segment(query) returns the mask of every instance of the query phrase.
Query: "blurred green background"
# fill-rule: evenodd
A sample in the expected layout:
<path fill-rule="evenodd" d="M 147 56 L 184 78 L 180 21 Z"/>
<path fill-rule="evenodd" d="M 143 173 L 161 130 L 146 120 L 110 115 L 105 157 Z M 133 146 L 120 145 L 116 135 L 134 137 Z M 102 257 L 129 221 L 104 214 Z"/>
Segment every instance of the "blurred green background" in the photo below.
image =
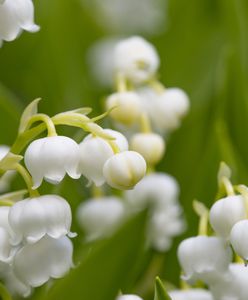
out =
<path fill-rule="evenodd" d="M 192 200 L 196 198 L 208 205 L 213 202 L 217 190 L 216 177 L 219 163 L 222 159 L 232 167 L 234 182 L 248 184 L 248 143 L 247 139 L 248 125 L 248 1 L 241 0 L 171 0 L 168 4 L 166 21 L 162 33 L 147 38 L 156 46 L 161 58 L 160 79 L 167 86 L 177 86 L 186 90 L 191 100 L 191 112 L 184 121 L 181 128 L 170 137 L 165 158 L 159 166 L 159 170 L 166 171 L 177 178 L 181 187 L 181 198 L 188 224 L 187 235 L 197 234 L 197 219 L 192 210 Z M 36 21 L 42 28 L 37 34 L 24 33 L 16 41 L 4 44 L 0 52 L 0 140 L 2 144 L 12 144 L 15 138 L 20 114 L 24 107 L 35 98 L 42 96 L 41 111 L 51 115 L 69 109 L 85 106 L 94 107 L 93 116 L 103 111 L 101 98 L 110 91 L 99 86 L 90 75 L 86 58 L 89 47 L 98 39 L 109 34 L 94 20 L 94 8 L 86 9 L 79 0 L 45 0 L 34 1 Z M 69 299 L 70 291 L 75 290 L 72 299 L 99 300 L 112 300 L 116 292 L 121 287 L 128 292 L 133 292 L 135 285 L 140 279 L 142 271 L 155 254 L 142 252 L 142 247 L 138 247 L 136 239 L 125 240 L 130 223 L 114 238 L 121 240 L 118 250 L 113 245 L 113 239 L 97 246 L 96 260 L 86 261 L 86 265 L 73 280 L 64 281 L 57 290 L 63 290 L 63 296 L 51 295 L 49 299 Z M 159 272 L 162 279 L 177 284 L 179 277 L 179 269 L 176 257 L 176 247 L 180 237 L 165 258 L 155 256 L 163 265 Z M 67 179 L 60 189 L 61 193 L 69 198 L 74 208 L 88 193 L 81 182 L 80 186 Z M 83 293 L 80 284 L 80 277 L 90 291 Z M 137 228 L 135 234 L 142 240 L 142 229 Z M 97 288 L 105 275 L 107 280 Z M 137 257 L 142 257 L 136 265 Z M 45 185 L 44 190 L 52 189 Z M 93 269 L 93 274 L 86 273 Z"/>

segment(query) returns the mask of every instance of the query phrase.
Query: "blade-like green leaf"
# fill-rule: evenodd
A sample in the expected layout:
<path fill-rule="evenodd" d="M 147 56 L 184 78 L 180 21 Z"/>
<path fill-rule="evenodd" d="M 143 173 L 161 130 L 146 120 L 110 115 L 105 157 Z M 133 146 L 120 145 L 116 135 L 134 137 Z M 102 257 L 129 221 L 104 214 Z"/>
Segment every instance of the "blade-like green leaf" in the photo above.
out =
<path fill-rule="evenodd" d="M 20 133 L 24 132 L 28 123 L 30 118 L 34 115 L 37 114 L 38 110 L 38 105 L 41 99 L 40 98 L 36 98 L 38 99 L 33 100 L 25 109 L 21 117 L 20 122 L 19 129 L 19 133 Z"/>
<path fill-rule="evenodd" d="M 87 258 L 65 278 L 59 281 L 54 285 L 45 298 L 43 296 L 41 300 L 66 300 L 71 299 L 75 300 L 79 299 L 104 300 L 114 300 L 119 291 L 125 283 L 130 273 L 144 246 L 144 235 L 146 214 L 143 213 L 128 221 L 111 239 L 99 243 L 92 248 Z"/>
<path fill-rule="evenodd" d="M 154 300 L 171 300 L 171 299 L 167 292 L 166 291 L 164 286 L 159 277 L 156 277 L 155 284 L 155 293 Z"/>

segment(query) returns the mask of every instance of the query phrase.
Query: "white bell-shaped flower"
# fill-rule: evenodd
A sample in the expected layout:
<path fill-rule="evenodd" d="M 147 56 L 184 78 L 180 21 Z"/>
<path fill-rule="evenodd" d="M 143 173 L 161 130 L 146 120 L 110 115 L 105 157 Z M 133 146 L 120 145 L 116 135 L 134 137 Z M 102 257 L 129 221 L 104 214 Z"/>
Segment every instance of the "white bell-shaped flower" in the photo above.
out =
<path fill-rule="evenodd" d="M 16 296 L 21 296 L 25 298 L 31 295 L 32 289 L 29 285 L 25 284 L 18 279 L 20 278 L 17 278 L 13 270 L 12 266 L 9 266 L 9 267 L 6 271 L 2 279 L 6 287 L 11 294 L 11 295 Z"/>
<path fill-rule="evenodd" d="M 111 145 L 109 141 L 104 139 L 100 137 L 94 136 L 91 134 L 86 136 L 84 140 L 80 143 L 80 154 L 79 171 L 91 182 L 93 181 L 96 186 L 101 186 L 105 181 L 103 173 L 103 167 L 105 163 L 108 159 L 114 155 L 114 150 Z M 111 141 L 116 144 L 116 145 L 120 151 L 124 151 L 128 150 L 128 143 L 124 135 L 123 136 L 120 132 L 109 129 L 104 129 L 104 132 L 110 135 L 115 139 Z"/>
<path fill-rule="evenodd" d="M 248 269 L 243 264 L 233 263 L 229 265 L 228 272 L 219 277 L 216 281 L 212 283 L 209 287 L 215 299 L 226 300 L 247 300 L 248 291 L 248 287 L 247 283 L 248 279 Z"/>
<path fill-rule="evenodd" d="M 163 252 L 169 250 L 171 246 L 172 242 L 172 238 L 179 235 L 184 231 L 186 226 L 183 218 L 182 217 L 182 211 L 181 207 L 177 204 L 172 204 L 167 208 L 159 211 L 155 211 L 151 216 L 148 225 L 148 236 L 149 242 L 153 248 L 157 250 Z"/>
<path fill-rule="evenodd" d="M 124 295 L 118 296 L 116 300 L 143 300 L 143 299 L 136 295 L 130 295 L 132 294 L 128 295 Z"/>
<path fill-rule="evenodd" d="M 141 154 L 149 165 L 153 165 L 159 162 L 162 158 L 164 154 L 165 150 L 165 144 L 164 140 L 159 134 L 153 133 L 139 133 L 134 135 L 131 139 L 130 143 L 130 147 L 132 150 L 137 152 Z"/>
<path fill-rule="evenodd" d="M 246 218 L 245 200 L 240 194 L 235 196 L 229 196 L 225 198 L 221 199 L 214 203 L 210 210 L 210 223 L 215 232 L 220 236 L 224 238 L 229 239 L 231 229 L 237 222 Z"/>
<path fill-rule="evenodd" d="M 37 243 L 24 245 L 16 254 L 14 258 L 13 264 L 13 268 L 16 275 L 23 283 L 27 285 L 32 287 L 36 287 L 40 286 L 46 282 L 51 278 L 60 278 L 64 276 L 69 270 L 73 265 L 72 258 L 73 250 L 73 246 L 69 238 L 65 237 L 62 237 L 58 239 L 54 239 L 48 236 L 41 238 Z"/>
<path fill-rule="evenodd" d="M 63 136 L 54 136 L 38 139 L 32 142 L 26 150 L 24 158 L 26 166 L 32 176 L 34 184 L 34 188 L 37 188 L 41 185 L 43 178 L 47 181 L 53 184 L 57 184 L 62 181 L 66 173 L 71 177 L 75 179 L 79 179 L 80 175 L 77 171 L 79 160 L 79 147 L 77 143 L 70 138 Z"/>
<path fill-rule="evenodd" d="M 190 104 L 189 99 L 186 93 L 182 90 L 178 88 L 168 88 L 162 93 L 158 93 L 150 88 L 142 88 L 137 91 L 140 96 L 142 100 L 142 104 L 145 110 L 149 116 L 151 120 L 154 129 L 162 134 L 166 134 L 180 126 L 181 120 L 187 113 L 189 109 Z"/>
<path fill-rule="evenodd" d="M 247 262 L 248 260 L 248 220 L 246 219 L 247 220 L 242 220 L 236 223 L 232 228 L 230 235 L 230 241 L 235 252 Z"/>
<path fill-rule="evenodd" d="M 139 153 L 132 151 L 125 151 L 115 155 L 108 159 L 104 165 L 103 169 L 103 173 L 107 183 L 114 188 L 123 190 L 127 189 L 131 189 L 145 176 L 146 170 L 146 163 L 143 157 Z"/>
<path fill-rule="evenodd" d="M 125 216 L 125 209 L 122 200 L 116 197 L 103 197 L 99 198 L 94 198 L 84 202 L 78 207 L 77 214 L 77 218 L 80 226 L 86 233 L 86 239 L 89 241 L 105 237 L 111 235 L 116 229 L 123 220 Z"/>
<path fill-rule="evenodd" d="M 176 180 L 171 176 L 165 173 L 154 173 L 147 175 L 137 184 L 133 190 L 127 191 L 125 193 L 125 197 L 130 207 L 135 210 L 141 210 L 148 206 L 148 205 L 153 207 L 159 210 L 164 210 L 164 207 L 169 207 L 173 203 L 177 202 L 179 194 L 179 186 Z"/>
<path fill-rule="evenodd" d="M 214 300 L 214 299 L 210 291 L 202 289 L 196 288 L 195 289 L 181 290 L 174 290 L 169 292 L 169 296 L 171 297 L 171 300 Z"/>
<path fill-rule="evenodd" d="M 227 272 L 228 267 L 232 260 L 232 252 L 230 247 L 225 244 L 224 240 L 216 237 L 198 236 L 189 238 L 181 242 L 178 249 L 178 258 L 181 266 L 184 272 L 183 278 L 189 282 L 193 283 L 198 280 L 202 280 L 207 284 L 216 280 L 220 274 Z"/>
<path fill-rule="evenodd" d="M 43 237 L 47 235 L 53 238 L 59 238 L 64 235 L 69 234 L 70 236 L 70 229 L 72 217 L 70 207 L 67 201 L 61 197 L 56 195 L 45 195 L 39 197 L 26 199 L 18 202 L 11 207 L 9 214 L 9 223 L 13 232 L 12 241 L 13 244 L 18 244 L 23 239 L 30 243 L 34 243 L 38 241 Z"/>
<path fill-rule="evenodd" d="M 114 55 L 114 60 L 115 70 L 123 75 L 131 81 L 140 83 L 145 81 L 151 78 L 156 72 L 159 66 L 159 59 L 158 55 L 154 46 L 142 38 L 137 36 L 135 36 L 121 41 L 116 45 Z"/>
<path fill-rule="evenodd" d="M 4 0 L 6 1 L 1 1 L 0 6 L 0 45 L 1 45 L 2 40 L 8 41 L 12 41 L 19 35 L 22 30 L 26 30 L 31 32 L 35 32 L 39 30 L 39 26 L 34 23 L 34 9 L 33 4 L 31 0 Z"/>
<path fill-rule="evenodd" d="M 12 247 L 10 243 L 10 238 L 9 234 L 7 230 L 1 227 L 0 228 L 0 262 L 8 263 L 11 261 L 13 254 Z"/>
<path fill-rule="evenodd" d="M 15 171 L 14 171 L 10 170 L 12 171 L 7 171 L 5 174 L 0 177 L 0 193 L 4 193 L 5 192 L 9 189 L 11 181 L 12 180 L 14 175 L 15 175 Z M 0 145 L 0 160 L 4 158 L 8 153 L 10 149 L 9 146 L 5 145 Z M 1 8 L 1 3 L 0 6 Z M 1 41 L 1 36 L 0 39 Z M 0 21 L 1 23 L 1 19 Z"/>
<path fill-rule="evenodd" d="M 141 114 L 142 113 L 141 100 L 138 94 L 134 92 L 126 91 L 128 92 L 121 92 L 115 93 L 111 95 L 107 98 L 106 105 L 107 110 L 114 108 L 113 109 L 110 113 L 110 115 L 114 120 L 118 122 L 126 125 L 130 125 L 137 121 Z"/>

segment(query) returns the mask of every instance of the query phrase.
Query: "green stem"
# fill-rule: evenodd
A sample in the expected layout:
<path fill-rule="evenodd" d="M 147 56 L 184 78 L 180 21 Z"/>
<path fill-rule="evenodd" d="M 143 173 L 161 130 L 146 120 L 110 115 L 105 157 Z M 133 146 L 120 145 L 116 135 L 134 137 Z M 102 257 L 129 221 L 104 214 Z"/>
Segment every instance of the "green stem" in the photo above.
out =
<path fill-rule="evenodd" d="M 143 113 L 141 116 L 140 120 L 140 124 L 141 132 L 144 133 L 151 133 L 151 127 L 150 120 L 147 114 L 148 113 Z"/>
<path fill-rule="evenodd" d="M 235 195 L 234 189 L 232 184 L 230 180 L 228 179 L 230 178 L 224 177 L 222 178 L 222 182 L 225 188 L 226 192 L 228 196 L 232 196 Z"/>
<path fill-rule="evenodd" d="M 29 119 L 27 126 L 27 130 L 28 129 L 33 125 L 33 123 L 40 121 L 44 122 L 47 128 L 48 134 L 48 136 L 55 136 L 57 135 L 55 126 L 51 118 L 45 114 L 37 114 L 33 116 Z"/>
<path fill-rule="evenodd" d="M 33 182 L 31 177 L 28 172 L 22 165 L 18 164 L 16 167 L 17 172 L 21 175 L 25 182 L 29 193 L 30 195 L 30 197 L 35 197 L 39 196 L 39 192 L 36 190 L 32 189 L 33 186 Z"/>
<path fill-rule="evenodd" d="M 127 90 L 127 81 L 125 77 L 120 73 L 119 72 L 116 76 L 116 88 L 118 92 L 126 92 Z"/>
<path fill-rule="evenodd" d="M 12 298 L 10 294 L 6 288 L 1 282 L 0 284 L 0 295 L 2 300 L 12 300 Z"/>

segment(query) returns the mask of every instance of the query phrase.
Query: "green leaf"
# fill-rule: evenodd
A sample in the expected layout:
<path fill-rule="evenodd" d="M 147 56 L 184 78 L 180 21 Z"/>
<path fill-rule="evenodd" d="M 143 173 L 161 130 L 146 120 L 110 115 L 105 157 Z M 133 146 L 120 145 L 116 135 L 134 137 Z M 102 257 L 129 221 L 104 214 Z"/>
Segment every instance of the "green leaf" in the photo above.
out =
<path fill-rule="evenodd" d="M 38 105 L 41 99 L 42 98 L 38 98 L 34 100 L 25 108 L 25 109 L 21 117 L 20 122 L 19 129 L 19 133 L 21 133 L 25 131 L 28 123 L 30 119 L 33 115 L 37 114 L 38 110 Z"/>
<path fill-rule="evenodd" d="M 159 277 L 156 277 L 155 284 L 155 293 L 154 300 L 171 300 L 171 299 L 167 292 L 166 291 L 164 286 Z"/>
<path fill-rule="evenodd" d="M 71 271 L 69 275 L 63 279 L 59 280 L 51 289 L 48 293 L 46 297 L 42 296 L 41 300 L 58 300 L 56 299 L 65 300 L 71 299 L 75 300 L 79 299 L 110 300 L 114 300 L 119 291 L 128 279 L 130 273 L 144 246 L 144 237 L 146 214 L 142 213 L 127 222 L 111 239 L 100 242 L 93 246 L 87 258 L 80 263 L 78 267 Z"/>

